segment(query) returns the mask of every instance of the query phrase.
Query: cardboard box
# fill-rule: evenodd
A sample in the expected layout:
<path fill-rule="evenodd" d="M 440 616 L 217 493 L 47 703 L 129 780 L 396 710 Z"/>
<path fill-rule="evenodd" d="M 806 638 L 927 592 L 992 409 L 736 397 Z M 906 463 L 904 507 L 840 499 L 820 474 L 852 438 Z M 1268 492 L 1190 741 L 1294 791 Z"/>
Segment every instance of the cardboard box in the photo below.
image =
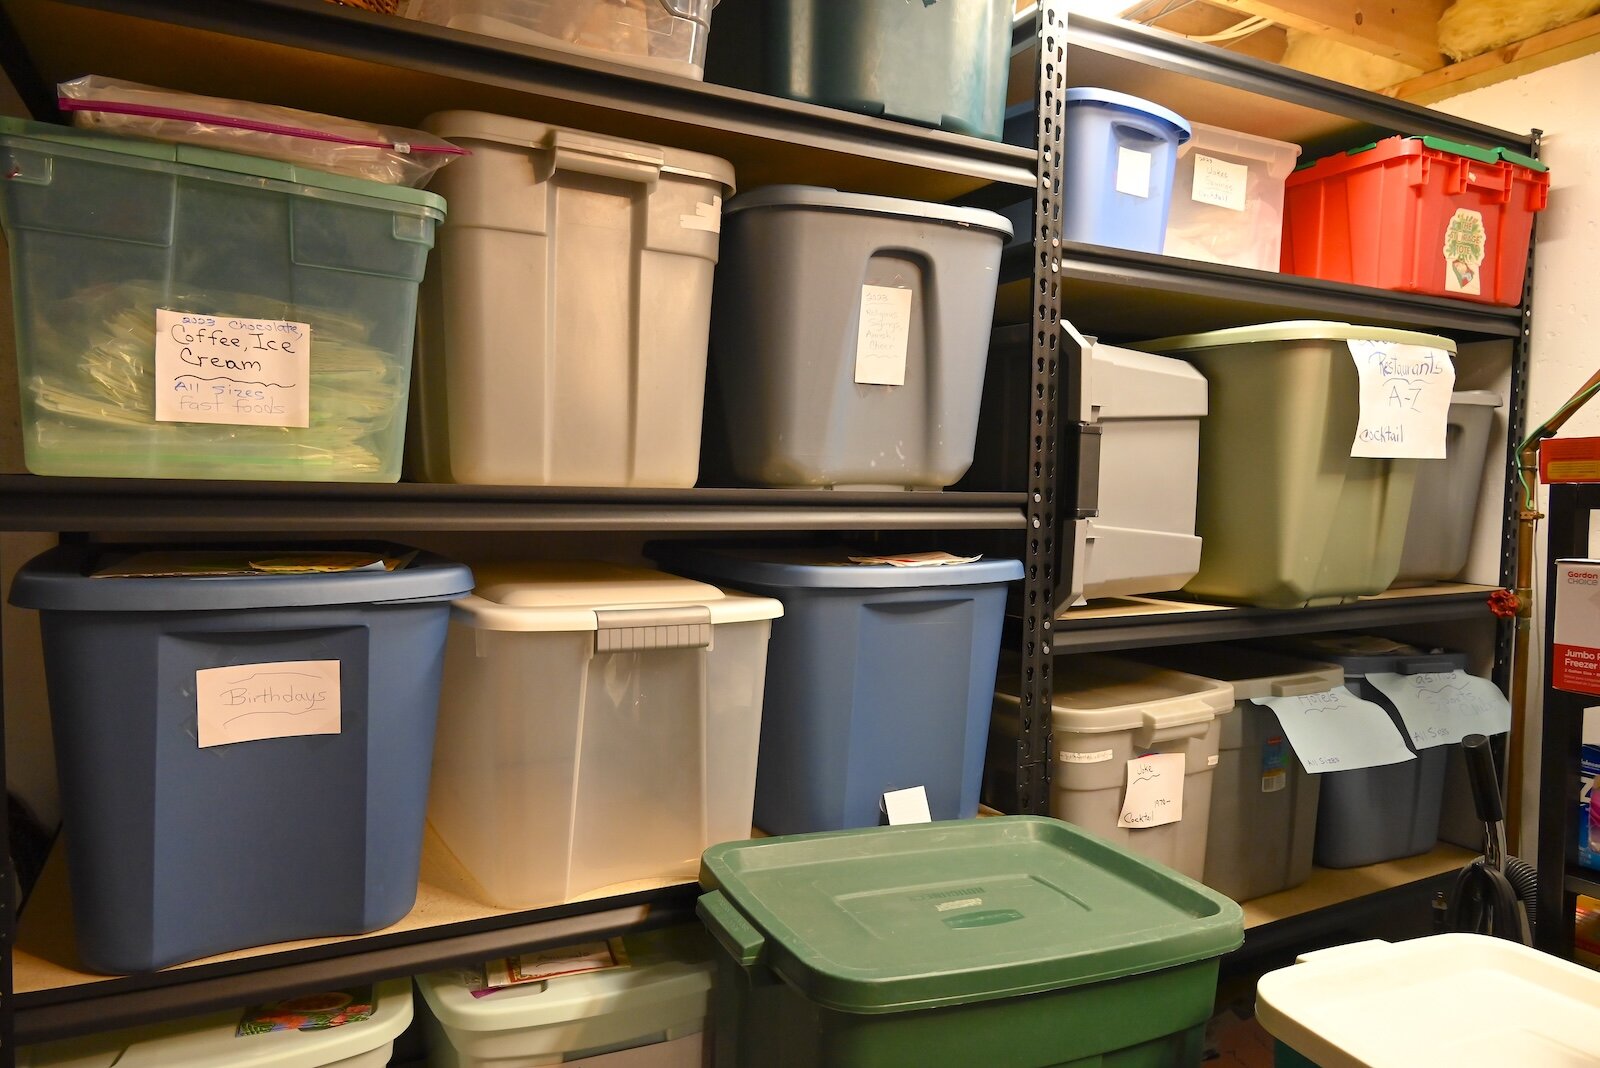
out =
<path fill-rule="evenodd" d="M 1555 614 L 1551 671 L 1552 684 L 1555 688 L 1571 692 L 1600 695 L 1600 560 L 1559 560 L 1556 565 Z"/>

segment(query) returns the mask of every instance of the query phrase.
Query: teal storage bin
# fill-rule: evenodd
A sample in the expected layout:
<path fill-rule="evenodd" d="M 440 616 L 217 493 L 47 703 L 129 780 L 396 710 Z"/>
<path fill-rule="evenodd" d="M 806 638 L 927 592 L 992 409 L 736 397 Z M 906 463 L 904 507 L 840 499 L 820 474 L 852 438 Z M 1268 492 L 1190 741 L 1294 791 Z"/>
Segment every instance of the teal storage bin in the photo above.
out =
<path fill-rule="evenodd" d="M 761 0 L 725 0 L 716 10 L 706 70 L 707 80 L 804 101 L 996 140 L 1001 139 L 1008 76 L 1013 3 L 1009 0 Z"/>
<path fill-rule="evenodd" d="M 445 204 L 434 194 L 221 151 L 99 135 L 55 126 L 0 118 L 0 216 L 10 247 L 25 463 L 42 475 L 395 482 L 399 476 L 418 287 Z M 236 348 L 216 350 L 253 366 L 207 364 L 183 381 L 166 375 L 160 391 L 197 390 L 219 421 L 157 421 L 157 309 L 222 324 L 285 321 L 310 327 L 308 366 L 284 373 L 275 356 L 248 361 Z M 246 425 L 263 408 L 293 408 L 308 390 L 308 409 L 302 426 Z"/>

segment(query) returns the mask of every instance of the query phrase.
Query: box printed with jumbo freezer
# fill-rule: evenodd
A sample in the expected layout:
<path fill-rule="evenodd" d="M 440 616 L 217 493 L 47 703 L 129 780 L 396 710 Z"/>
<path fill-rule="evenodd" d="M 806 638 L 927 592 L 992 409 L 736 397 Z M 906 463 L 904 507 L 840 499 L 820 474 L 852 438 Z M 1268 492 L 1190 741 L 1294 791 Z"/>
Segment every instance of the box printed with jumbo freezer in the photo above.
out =
<path fill-rule="evenodd" d="M 1551 685 L 1558 689 L 1579 693 L 1600 694 L 1600 561 L 1583 559 L 1557 560 L 1553 649 L 1551 660 Z"/>

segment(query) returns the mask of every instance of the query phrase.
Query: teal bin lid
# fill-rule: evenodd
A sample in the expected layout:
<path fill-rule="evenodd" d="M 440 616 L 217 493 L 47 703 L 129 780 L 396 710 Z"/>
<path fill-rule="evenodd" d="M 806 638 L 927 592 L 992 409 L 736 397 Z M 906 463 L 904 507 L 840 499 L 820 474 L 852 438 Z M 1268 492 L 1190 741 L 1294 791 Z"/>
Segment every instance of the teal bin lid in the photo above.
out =
<path fill-rule="evenodd" d="M 815 1003 L 840 1012 L 880 1014 L 971 1003 L 1094 984 L 1213 958 L 1238 947 L 1243 941 L 1242 911 L 1235 902 L 1179 874 L 1052 818 L 1016 816 L 808 834 L 728 843 L 710 848 L 702 856 L 700 915 L 726 952 L 748 969 L 767 969 Z"/>
<path fill-rule="evenodd" d="M 1456 344 L 1451 338 L 1419 332 L 1324 321 L 1289 321 L 1162 338 L 1131 345 L 1134 349 L 1166 354 L 1244 344 L 1317 340 L 1366 340 L 1416 345 L 1456 353 Z"/>
<path fill-rule="evenodd" d="M 1105 107 L 1146 116 L 1170 127 L 1176 143 L 1180 145 L 1190 140 L 1192 133 L 1191 124 L 1175 112 L 1158 104 L 1132 95 L 1094 87 L 1068 88 L 1064 96 L 1067 105 L 1085 105 Z"/>
<path fill-rule="evenodd" d="M 74 155 L 100 155 L 106 163 L 116 156 L 201 167 L 230 174 L 262 178 L 385 201 L 387 208 L 402 205 L 424 209 L 442 218 L 446 208 L 443 197 L 424 190 L 339 175 L 275 160 L 196 146 L 117 136 L 57 125 L 0 117 L 0 145 L 46 152 L 61 148 L 73 150 Z"/>
<path fill-rule="evenodd" d="M 995 584 L 1021 580 L 1025 574 L 1020 560 L 988 559 L 934 566 L 907 567 L 888 564 L 855 564 L 848 557 L 868 554 L 841 549 L 746 549 L 700 546 L 669 541 L 647 545 L 646 554 L 668 569 L 711 583 L 809 589 L 907 589 Z"/>

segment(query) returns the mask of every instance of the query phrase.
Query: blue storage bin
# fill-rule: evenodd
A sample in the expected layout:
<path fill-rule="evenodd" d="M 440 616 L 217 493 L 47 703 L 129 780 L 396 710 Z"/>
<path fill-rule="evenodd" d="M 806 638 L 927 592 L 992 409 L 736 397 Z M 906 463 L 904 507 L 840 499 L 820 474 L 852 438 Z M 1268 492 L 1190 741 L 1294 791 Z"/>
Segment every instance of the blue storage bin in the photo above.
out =
<path fill-rule="evenodd" d="M 850 564 L 844 551 L 715 549 L 662 543 L 649 551 L 669 571 L 781 600 L 785 613 L 772 624 L 754 806 L 755 825 L 770 833 L 783 834 L 872 826 L 883 822 L 882 794 L 895 790 L 924 786 L 933 819 L 972 818 L 976 813 L 1008 584 L 1024 577 L 1018 560 L 993 560 L 920 568 Z"/>
<path fill-rule="evenodd" d="M 1064 239 L 1160 254 L 1163 248 L 1178 149 L 1192 134 L 1188 122 L 1170 110 L 1139 98 L 1098 88 L 1072 88 L 1065 93 L 1064 133 L 1066 156 L 1063 183 L 1062 231 Z"/>
<path fill-rule="evenodd" d="M 234 949 L 280 941 L 370 931 L 400 920 L 414 903 L 449 601 L 473 588 L 467 567 L 388 545 L 371 551 L 405 561 L 397 569 L 214 577 L 94 577 L 111 560 L 107 546 L 61 546 L 24 565 L 14 581 L 11 603 L 40 611 L 79 956 L 84 967 L 107 973 L 144 971 Z M 238 679 L 213 669 L 262 668 Z M 281 736 L 314 725 L 327 733 Z"/>

